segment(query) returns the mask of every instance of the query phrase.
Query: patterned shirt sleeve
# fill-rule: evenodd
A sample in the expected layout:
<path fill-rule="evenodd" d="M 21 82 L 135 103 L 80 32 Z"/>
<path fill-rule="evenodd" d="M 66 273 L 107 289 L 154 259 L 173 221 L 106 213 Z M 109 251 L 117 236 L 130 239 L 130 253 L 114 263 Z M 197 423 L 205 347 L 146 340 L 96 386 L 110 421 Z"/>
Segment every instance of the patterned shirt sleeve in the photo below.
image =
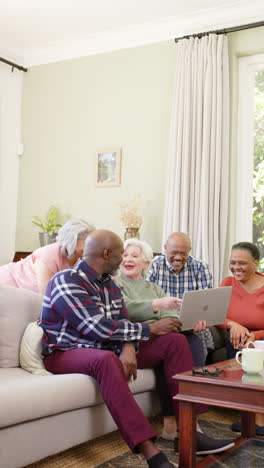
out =
<path fill-rule="evenodd" d="M 65 330 L 69 333 L 84 337 L 90 341 L 99 341 L 112 340 L 129 342 L 144 339 L 148 339 L 150 334 L 149 326 L 147 324 L 133 323 L 129 321 L 126 309 L 120 292 L 118 291 L 114 299 L 110 297 L 109 291 L 102 283 L 101 287 L 105 298 L 105 303 L 103 303 L 95 287 L 91 286 L 87 289 L 75 276 L 71 276 L 70 281 L 67 273 L 56 276 L 51 282 L 50 293 L 49 298 L 45 297 L 44 302 L 49 300 L 49 307 L 56 313 L 50 314 L 54 321 L 54 326 L 56 329 L 56 320 L 60 321 L 60 334 Z M 64 279 L 67 275 L 67 281 Z M 43 316 L 42 321 L 46 319 Z"/>
<path fill-rule="evenodd" d="M 197 289 L 203 289 L 212 288 L 212 275 L 207 264 L 203 263 L 201 263 L 201 267 L 200 267 L 197 279 Z"/>
<path fill-rule="evenodd" d="M 157 281 L 157 265 L 153 260 L 150 266 L 145 279 L 151 282 L 156 283 Z"/>

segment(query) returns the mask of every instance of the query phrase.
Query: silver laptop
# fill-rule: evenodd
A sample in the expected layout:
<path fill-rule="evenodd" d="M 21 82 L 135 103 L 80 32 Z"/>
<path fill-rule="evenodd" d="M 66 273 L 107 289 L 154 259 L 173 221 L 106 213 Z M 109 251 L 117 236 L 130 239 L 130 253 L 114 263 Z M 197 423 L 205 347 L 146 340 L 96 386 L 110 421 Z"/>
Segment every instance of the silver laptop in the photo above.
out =
<path fill-rule="evenodd" d="M 180 311 L 179 318 L 183 323 L 182 330 L 186 330 L 193 329 L 193 324 L 199 320 L 206 320 L 208 328 L 209 326 L 221 324 L 225 321 L 231 297 L 232 286 L 218 288 L 197 290 L 193 291 L 189 291 L 184 293 L 182 305 Z"/>

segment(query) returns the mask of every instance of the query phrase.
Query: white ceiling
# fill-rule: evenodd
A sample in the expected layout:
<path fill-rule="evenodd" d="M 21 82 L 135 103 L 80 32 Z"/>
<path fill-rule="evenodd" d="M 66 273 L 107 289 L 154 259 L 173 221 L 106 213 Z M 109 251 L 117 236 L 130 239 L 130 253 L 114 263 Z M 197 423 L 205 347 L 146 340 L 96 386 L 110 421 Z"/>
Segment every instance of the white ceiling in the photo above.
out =
<path fill-rule="evenodd" d="M 188 34 L 219 29 L 232 26 L 257 22 L 264 20 L 264 0 L 0 0 L 0 56 L 25 66 L 36 65 L 140 45 L 168 40 Z"/>

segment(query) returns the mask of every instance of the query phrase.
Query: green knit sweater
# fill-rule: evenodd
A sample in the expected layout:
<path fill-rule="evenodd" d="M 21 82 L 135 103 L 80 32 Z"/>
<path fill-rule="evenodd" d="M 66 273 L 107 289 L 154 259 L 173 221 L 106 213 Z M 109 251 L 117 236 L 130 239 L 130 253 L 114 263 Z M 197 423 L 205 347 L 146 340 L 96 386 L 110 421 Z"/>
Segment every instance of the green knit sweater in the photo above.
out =
<path fill-rule="evenodd" d="M 162 318 L 171 317 L 178 318 L 178 310 L 164 310 L 154 313 L 152 307 L 152 300 L 162 298 L 168 296 L 161 287 L 154 283 L 144 280 L 135 280 L 129 279 L 123 276 L 114 277 L 115 279 L 121 289 L 127 308 L 131 322 L 154 322 Z"/>

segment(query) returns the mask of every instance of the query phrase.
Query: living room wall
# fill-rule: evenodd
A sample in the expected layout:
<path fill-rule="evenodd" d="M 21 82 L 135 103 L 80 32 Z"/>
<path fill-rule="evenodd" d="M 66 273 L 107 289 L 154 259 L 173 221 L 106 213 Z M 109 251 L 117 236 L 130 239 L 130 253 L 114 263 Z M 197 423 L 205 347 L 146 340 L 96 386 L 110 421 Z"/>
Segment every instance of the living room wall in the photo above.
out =
<path fill-rule="evenodd" d="M 30 220 L 33 215 L 43 216 L 50 205 L 55 204 L 61 212 L 90 220 L 99 228 L 111 229 L 123 237 L 124 229 L 119 219 L 119 202 L 126 202 L 137 194 L 141 196 L 144 222 L 141 230 L 141 238 L 148 240 L 157 252 L 161 247 L 162 227 L 170 115 L 175 57 L 175 44 L 172 40 L 161 43 L 31 68 L 24 77 L 22 116 L 22 132 L 25 151 L 21 159 L 18 206 L 16 250 L 32 250 L 38 246 L 37 229 L 33 228 Z M 264 27 L 235 33 L 229 35 L 231 93 L 230 192 L 230 209 L 228 243 L 226 251 L 226 273 L 230 246 L 235 242 L 236 205 L 236 147 L 237 99 L 237 69 L 239 56 L 264 52 Z M 122 147 L 122 179 L 120 187 L 95 188 L 95 150 L 114 147 Z"/>
<path fill-rule="evenodd" d="M 168 139 L 175 50 L 175 44 L 171 41 L 152 45 L 30 68 L 24 77 L 22 112 L 22 137 L 24 145 L 24 154 L 21 159 L 19 188 L 16 249 L 30 251 L 38 246 L 37 228 L 32 227 L 31 220 L 33 215 L 43 216 L 51 204 L 56 205 L 61 213 L 90 220 L 99 228 L 111 229 L 123 237 L 124 228 L 119 218 L 120 209 L 118 203 L 128 201 L 140 194 L 144 221 L 140 230 L 141 236 L 149 241 L 155 250 L 160 249 L 162 226 Z M 95 187 L 95 152 L 100 149 L 122 147 L 121 187 L 99 188 Z"/>

